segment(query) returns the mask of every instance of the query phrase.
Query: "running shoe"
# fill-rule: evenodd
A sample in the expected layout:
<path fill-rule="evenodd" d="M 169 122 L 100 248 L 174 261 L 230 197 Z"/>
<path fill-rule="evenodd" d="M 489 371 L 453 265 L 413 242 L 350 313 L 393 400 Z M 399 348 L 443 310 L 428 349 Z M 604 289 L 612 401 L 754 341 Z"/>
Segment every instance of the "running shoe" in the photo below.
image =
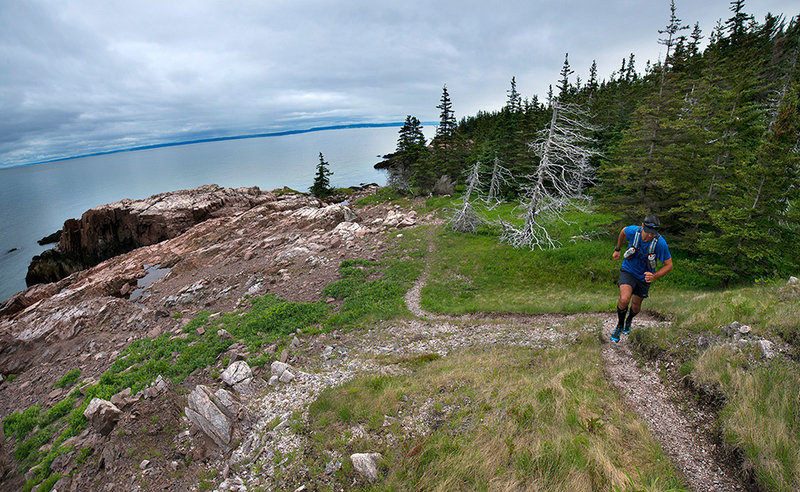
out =
<path fill-rule="evenodd" d="M 620 335 L 622 331 L 624 325 L 618 324 L 615 329 L 610 338 L 612 342 L 618 343 L 620 339 Z"/>
<path fill-rule="evenodd" d="M 623 329 L 622 329 L 621 333 L 626 335 L 630 333 L 632 321 L 630 320 L 626 322 Z"/>

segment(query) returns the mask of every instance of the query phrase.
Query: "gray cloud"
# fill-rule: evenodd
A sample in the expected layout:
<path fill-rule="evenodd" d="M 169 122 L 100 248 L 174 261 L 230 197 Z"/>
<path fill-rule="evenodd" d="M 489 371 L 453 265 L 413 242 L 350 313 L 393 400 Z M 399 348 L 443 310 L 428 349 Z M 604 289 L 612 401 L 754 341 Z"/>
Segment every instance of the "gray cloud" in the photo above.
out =
<path fill-rule="evenodd" d="M 191 138 L 273 131 L 339 123 L 401 121 L 409 113 L 423 120 L 436 120 L 441 87 L 446 82 L 458 117 L 501 107 L 512 75 L 524 97 L 546 94 L 548 84 L 555 84 L 566 51 L 576 74 L 586 81 L 591 60 L 597 59 L 600 74 L 607 77 L 630 52 L 635 52 L 639 68 L 659 58 L 658 32 L 668 22 L 668 2 L 641 0 L 591 1 L 587 0 L 486 2 L 482 1 L 397 2 L 304 0 L 269 2 L 33 0 L 0 4 L 0 167 L 74 155 Z M 707 36 L 718 18 L 728 18 L 727 1 L 711 6 L 697 1 L 685 6 L 678 2 L 678 15 L 688 24 L 698 21 Z M 749 10 L 761 18 L 768 11 L 792 14 L 788 0 L 764 0 Z"/>

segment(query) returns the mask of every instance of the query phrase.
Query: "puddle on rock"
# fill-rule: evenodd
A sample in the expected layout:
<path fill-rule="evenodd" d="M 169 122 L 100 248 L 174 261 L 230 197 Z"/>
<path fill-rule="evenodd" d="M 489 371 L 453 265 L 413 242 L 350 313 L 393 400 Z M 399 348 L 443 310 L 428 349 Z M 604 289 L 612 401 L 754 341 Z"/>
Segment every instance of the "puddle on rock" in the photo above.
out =
<path fill-rule="evenodd" d="M 146 274 L 141 278 L 137 280 L 137 288 L 131 293 L 130 298 L 132 301 L 149 296 L 149 292 L 144 292 L 155 282 L 163 278 L 170 272 L 171 268 L 159 268 L 160 265 L 151 265 L 145 264 Z"/>

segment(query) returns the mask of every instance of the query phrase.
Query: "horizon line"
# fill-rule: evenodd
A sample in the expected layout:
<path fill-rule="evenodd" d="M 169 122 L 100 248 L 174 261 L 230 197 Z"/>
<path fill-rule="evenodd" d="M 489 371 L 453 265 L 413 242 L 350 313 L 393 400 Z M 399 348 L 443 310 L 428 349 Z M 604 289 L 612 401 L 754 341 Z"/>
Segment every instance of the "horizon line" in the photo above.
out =
<path fill-rule="evenodd" d="M 196 144 L 224 141 L 284 136 L 330 130 L 365 128 L 374 128 L 402 126 L 404 122 L 387 122 L 385 123 L 358 123 L 313 127 L 305 129 L 287 130 L 275 132 L 237 135 L 231 136 L 213 137 L 191 140 L 144 145 L 121 149 L 111 150 L 57 158 L 0 167 L 0 170 L 58 162 L 75 159 L 120 153 Z M 438 125 L 434 122 L 425 122 L 424 124 Z"/>

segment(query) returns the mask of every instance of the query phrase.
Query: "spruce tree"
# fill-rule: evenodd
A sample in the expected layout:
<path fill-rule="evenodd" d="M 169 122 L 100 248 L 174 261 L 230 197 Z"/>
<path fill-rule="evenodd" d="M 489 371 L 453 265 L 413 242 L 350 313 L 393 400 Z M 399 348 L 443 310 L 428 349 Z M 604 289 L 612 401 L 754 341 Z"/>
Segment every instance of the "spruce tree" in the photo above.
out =
<path fill-rule="evenodd" d="M 598 89 L 597 72 L 597 67 L 596 60 L 593 60 L 592 64 L 589 71 L 589 79 L 587 83 L 587 87 L 589 91 L 589 98 L 591 98 Z"/>
<path fill-rule="evenodd" d="M 560 101 L 565 101 L 569 94 L 570 90 L 569 76 L 574 73 L 570 66 L 568 59 L 568 53 L 566 53 L 565 58 L 560 74 L 561 77 L 557 86 L 559 93 L 558 97 Z"/>
<path fill-rule="evenodd" d="M 309 189 L 313 196 L 320 198 L 327 198 L 334 192 L 330 186 L 329 178 L 333 173 L 328 168 L 329 164 L 325 161 L 322 153 L 320 151 L 319 156 L 319 162 L 316 167 L 316 175 L 313 184 Z"/>
<path fill-rule="evenodd" d="M 456 120 L 452 108 L 452 104 L 446 85 L 443 86 L 442 95 L 440 100 L 440 104 L 436 106 L 440 111 L 440 122 L 436 132 L 436 136 L 445 139 L 452 137 L 456 127 Z"/>
<path fill-rule="evenodd" d="M 513 75 L 511 81 L 511 86 L 508 92 L 508 97 L 506 105 L 507 110 L 511 113 L 518 113 L 522 111 L 522 106 L 521 97 L 518 91 L 517 91 L 515 78 Z"/>

